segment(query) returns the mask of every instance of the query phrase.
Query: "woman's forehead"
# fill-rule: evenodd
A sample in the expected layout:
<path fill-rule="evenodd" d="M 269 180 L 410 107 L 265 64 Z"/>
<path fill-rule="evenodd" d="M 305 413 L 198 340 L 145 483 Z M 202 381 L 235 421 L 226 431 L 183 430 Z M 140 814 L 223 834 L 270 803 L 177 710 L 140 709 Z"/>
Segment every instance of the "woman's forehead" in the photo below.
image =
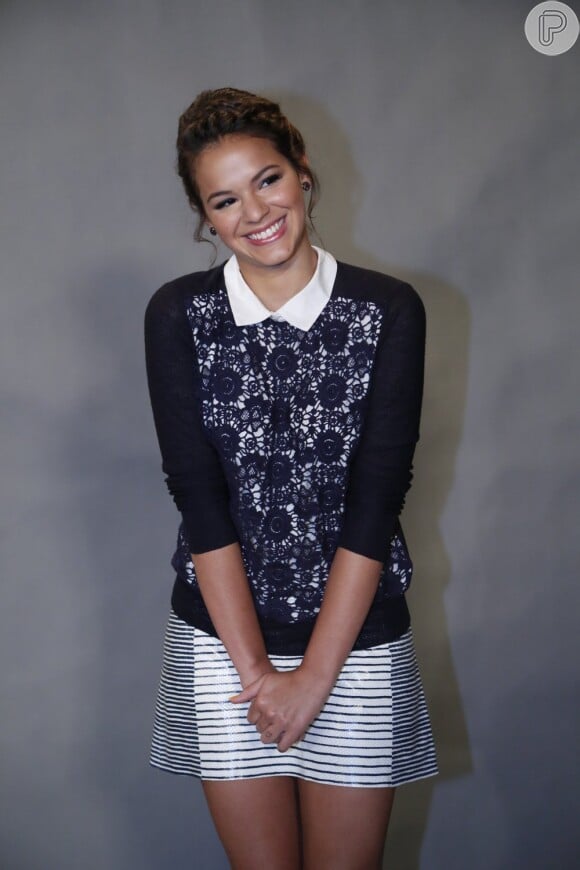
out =
<path fill-rule="evenodd" d="M 247 135 L 235 134 L 229 134 L 218 141 L 207 146 L 198 156 L 195 162 L 195 173 L 198 184 L 213 184 L 217 178 L 228 176 L 242 180 L 250 179 L 265 166 L 276 164 L 280 165 L 286 162 L 284 157 L 279 153 L 271 141 L 267 139 Z"/>

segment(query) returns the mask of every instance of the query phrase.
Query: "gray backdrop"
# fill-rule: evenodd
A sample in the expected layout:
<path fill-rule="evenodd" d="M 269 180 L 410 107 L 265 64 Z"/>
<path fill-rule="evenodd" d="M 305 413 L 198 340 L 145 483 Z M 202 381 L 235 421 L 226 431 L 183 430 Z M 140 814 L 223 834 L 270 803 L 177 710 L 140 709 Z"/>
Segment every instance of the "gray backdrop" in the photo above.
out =
<path fill-rule="evenodd" d="M 193 220 L 173 170 L 177 117 L 200 89 L 231 84 L 274 96 L 303 131 L 324 187 L 317 220 L 323 244 L 340 259 L 389 272 L 413 283 L 428 311 L 428 353 L 424 414 L 414 482 L 403 518 L 417 569 L 408 599 L 440 756 L 441 776 L 399 789 L 385 856 L 390 869 L 480 870 L 578 867 L 576 636 L 578 459 L 578 175 L 580 43 L 558 58 L 539 55 L 525 42 L 523 24 L 532 2 L 323 2 L 131 0 L 85 2 L 3 2 L 0 7 L 2 223 L 1 289 L 2 443 L 2 784 L 0 864 L 10 870 L 120 870 L 227 866 L 196 781 L 149 768 L 149 742 L 173 572 L 170 565 L 179 517 L 164 485 L 146 388 L 142 326 L 145 305 L 156 288 L 168 279 L 209 265 L 209 251 L 192 243 Z"/>

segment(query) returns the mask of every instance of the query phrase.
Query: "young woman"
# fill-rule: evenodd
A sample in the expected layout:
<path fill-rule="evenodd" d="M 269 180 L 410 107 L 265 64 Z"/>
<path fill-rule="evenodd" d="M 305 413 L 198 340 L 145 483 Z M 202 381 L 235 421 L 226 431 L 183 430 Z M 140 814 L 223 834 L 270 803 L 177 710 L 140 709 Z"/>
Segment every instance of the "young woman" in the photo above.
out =
<path fill-rule="evenodd" d="M 219 836 L 233 868 L 330 870 L 379 869 L 396 786 L 437 774 L 436 753 L 414 648 L 405 594 L 413 570 L 399 518 L 412 477 L 412 462 L 419 431 L 424 376 L 425 310 L 414 287 L 394 277 L 343 263 L 308 239 L 319 184 L 306 156 L 303 138 L 272 101 L 236 88 L 203 91 L 180 118 L 177 143 L 179 175 L 198 221 L 196 239 L 206 227 L 230 249 L 231 257 L 216 267 L 172 280 L 154 293 L 144 314 L 147 376 L 166 484 L 182 516 L 172 563 L 176 573 L 166 634 L 150 761 L 160 769 L 199 777 Z"/>

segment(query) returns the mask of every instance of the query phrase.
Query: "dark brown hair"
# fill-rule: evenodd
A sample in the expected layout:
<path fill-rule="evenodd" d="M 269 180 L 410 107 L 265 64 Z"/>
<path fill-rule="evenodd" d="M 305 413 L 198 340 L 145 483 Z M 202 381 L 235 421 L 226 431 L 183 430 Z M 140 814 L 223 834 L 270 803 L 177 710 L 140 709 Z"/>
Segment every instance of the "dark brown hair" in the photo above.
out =
<path fill-rule="evenodd" d="M 250 92 L 230 87 L 202 91 L 179 118 L 177 142 L 177 171 L 182 181 L 190 206 L 198 215 L 198 222 L 194 234 L 196 241 L 211 241 L 201 236 L 206 213 L 195 180 L 195 160 L 205 147 L 218 141 L 227 134 L 245 134 L 270 140 L 279 153 L 289 161 L 296 171 L 304 174 L 310 179 L 311 191 L 307 212 L 313 230 L 312 211 L 319 197 L 320 187 L 317 177 L 305 161 L 305 144 L 302 136 L 281 111 L 279 104 Z"/>

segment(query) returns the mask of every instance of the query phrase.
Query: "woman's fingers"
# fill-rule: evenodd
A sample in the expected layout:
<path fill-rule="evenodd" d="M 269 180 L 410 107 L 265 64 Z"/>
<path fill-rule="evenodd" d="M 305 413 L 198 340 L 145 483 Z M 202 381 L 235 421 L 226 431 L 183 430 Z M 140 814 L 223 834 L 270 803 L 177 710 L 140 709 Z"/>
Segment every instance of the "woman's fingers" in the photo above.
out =
<path fill-rule="evenodd" d="M 241 703 L 249 701 L 256 698 L 257 695 L 265 678 L 269 674 L 265 673 L 258 677 L 251 683 L 246 686 L 242 691 L 230 697 L 229 700 L 232 703 Z"/>
<path fill-rule="evenodd" d="M 277 743 L 282 734 L 284 733 L 286 725 L 271 709 L 263 713 L 257 711 L 249 712 L 247 716 L 248 721 L 256 727 L 256 729 L 261 735 L 262 742 L 267 743 Z"/>
<path fill-rule="evenodd" d="M 261 732 L 270 724 L 272 724 L 276 721 L 277 717 L 274 711 L 270 709 L 265 709 L 264 706 L 259 704 L 259 702 L 254 701 L 250 706 L 246 717 L 248 722 L 256 726 L 257 730 Z"/>
<path fill-rule="evenodd" d="M 260 712 L 252 707 L 252 704 L 249 709 L 246 717 L 248 722 L 253 725 L 256 725 L 260 717 Z"/>
<path fill-rule="evenodd" d="M 261 740 L 264 744 L 275 743 L 279 751 L 285 751 L 300 740 L 305 736 L 305 732 L 301 733 L 295 728 L 290 727 L 286 728 L 278 726 L 273 723 L 265 728 L 261 734 Z"/>
<path fill-rule="evenodd" d="M 306 731 L 302 729 L 283 726 L 278 723 L 271 721 L 264 723 L 260 720 L 256 725 L 257 729 L 261 735 L 261 740 L 264 744 L 275 743 L 280 751 L 285 751 L 291 746 L 305 738 Z"/>
<path fill-rule="evenodd" d="M 262 717 L 255 725 L 256 729 L 259 733 L 265 735 L 267 731 L 273 734 L 277 731 L 280 732 L 282 729 L 281 725 L 273 720 L 269 720 Z"/>
<path fill-rule="evenodd" d="M 272 722 L 261 734 L 261 739 L 263 743 L 277 743 L 280 737 L 281 733 L 283 733 L 280 727 L 276 727 Z"/>
<path fill-rule="evenodd" d="M 264 715 L 264 711 L 261 704 L 256 697 L 250 704 L 247 715 L 247 719 L 250 724 L 257 725 L 260 719 Z"/>
<path fill-rule="evenodd" d="M 285 752 L 293 745 L 297 742 L 298 738 L 298 734 L 296 729 L 290 729 L 287 731 L 283 732 L 279 739 L 277 743 L 277 747 L 280 752 Z"/>

